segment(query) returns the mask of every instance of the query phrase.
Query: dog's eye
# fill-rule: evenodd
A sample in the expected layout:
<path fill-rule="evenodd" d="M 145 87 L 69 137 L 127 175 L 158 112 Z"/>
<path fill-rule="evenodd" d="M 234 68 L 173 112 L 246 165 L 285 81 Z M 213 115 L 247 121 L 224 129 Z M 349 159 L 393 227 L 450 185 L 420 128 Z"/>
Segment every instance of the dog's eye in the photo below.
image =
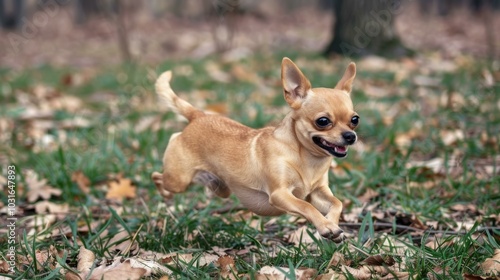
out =
<path fill-rule="evenodd" d="M 329 120 L 327 117 L 321 117 L 316 120 L 316 124 L 319 128 L 323 128 L 326 127 L 331 124 L 330 118 Z"/>
<path fill-rule="evenodd" d="M 359 121 L 359 116 L 355 116 L 351 118 L 351 122 L 354 126 L 358 125 Z"/>

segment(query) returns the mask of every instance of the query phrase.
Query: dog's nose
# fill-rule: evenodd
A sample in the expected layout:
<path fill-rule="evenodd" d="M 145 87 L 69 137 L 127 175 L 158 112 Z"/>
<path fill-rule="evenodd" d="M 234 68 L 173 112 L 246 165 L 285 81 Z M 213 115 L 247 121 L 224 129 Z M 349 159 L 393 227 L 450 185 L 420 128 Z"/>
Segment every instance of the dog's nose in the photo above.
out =
<path fill-rule="evenodd" d="M 341 134 L 344 139 L 349 145 L 354 144 L 354 143 L 356 140 L 356 134 L 354 132 L 348 131 Z"/>

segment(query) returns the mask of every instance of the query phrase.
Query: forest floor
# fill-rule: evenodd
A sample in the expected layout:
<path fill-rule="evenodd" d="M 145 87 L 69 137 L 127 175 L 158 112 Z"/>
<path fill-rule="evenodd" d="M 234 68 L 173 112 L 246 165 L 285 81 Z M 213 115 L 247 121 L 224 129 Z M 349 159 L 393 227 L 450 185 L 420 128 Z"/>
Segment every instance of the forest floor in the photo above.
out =
<path fill-rule="evenodd" d="M 283 36 L 273 36 L 261 25 L 262 40 L 266 45 L 236 46 L 221 56 L 193 34 L 163 32 L 153 25 L 147 32 L 131 31 L 131 41 L 141 34 L 145 37 L 132 44 L 136 61 L 121 64 L 115 41 L 106 34 L 94 35 L 101 29 L 65 31 L 46 41 L 36 37 L 15 56 L 2 55 L 0 74 L 0 275 L 8 275 L 12 268 L 19 279 L 169 279 L 207 279 L 216 278 L 245 279 L 372 279 L 498 279 L 500 255 L 500 138 L 500 70 L 497 62 L 486 59 L 486 49 L 467 42 L 459 48 L 449 38 L 450 50 L 428 44 L 416 57 L 394 60 L 372 57 L 355 60 L 358 70 L 352 97 L 362 121 L 358 131 L 359 140 L 347 158 L 332 162 L 330 184 L 332 192 L 345 203 L 340 225 L 346 232 L 347 240 L 340 245 L 320 238 L 305 219 L 293 216 L 259 217 L 241 207 L 236 198 L 208 200 L 202 187 L 196 186 L 166 202 L 160 197 L 150 178 L 151 172 L 161 170 L 161 158 L 171 133 L 181 131 L 185 124 L 158 102 L 152 87 L 158 74 L 170 68 L 174 74 L 172 86 L 180 95 L 199 108 L 226 115 L 250 127 L 260 127 L 278 122 L 288 110 L 280 86 L 280 64 L 283 56 L 290 56 L 317 87 L 334 86 L 350 60 L 340 57 L 325 59 L 316 53 L 323 45 L 294 34 L 317 36 L 319 42 L 326 42 L 329 36 L 281 23 Z M 322 19 L 315 23 L 306 17 L 304 22 L 329 30 L 330 21 Z M 156 37 L 157 47 L 144 43 L 150 35 Z M 210 30 L 198 30 L 209 43 Z M 408 28 L 403 36 L 410 46 L 411 37 Z M 15 201 L 8 201 L 9 190 L 14 190 Z M 12 217 L 17 219 L 15 228 L 9 226 Z M 102 25 L 98 20 L 88 24 Z"/>

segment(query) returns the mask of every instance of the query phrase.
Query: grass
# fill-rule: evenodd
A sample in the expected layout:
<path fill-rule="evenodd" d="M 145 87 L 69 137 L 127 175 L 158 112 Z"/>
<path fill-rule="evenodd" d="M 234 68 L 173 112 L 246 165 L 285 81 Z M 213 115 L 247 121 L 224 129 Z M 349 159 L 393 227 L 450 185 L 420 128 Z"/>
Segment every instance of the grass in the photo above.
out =
<path fill-rule="evenodd" d="M 150 172 L 161 169 L 161 157 L 171 134 L 183 128 L 174 116 L 155 104 L 152 73 L 158 73 L 166 69 L 174 69 L 173 89 L 194 103 L 205 100 L 206 104 L 222 104 L 230 117 L 252 127 L 278 121 L 285 111 L 278 82 L 281 54 L 270 56 L 258 55 L 233 63 L 220 63 L 215 57 L 197 61 L 167 61 L 156 67 L 129 64 L 86 72 L 80 69 L 61 69 L 48 66 L 16 72 L 0 70 L 0 119 L 7 120 L 14 129 L 2 131 L 0 158 L 4 175 L 8 164 L 15 164 L 18 171 L 18 217 L 17 254 L 21 257 L 16 272 L 16 279 L 46 279 L 61 278 L 61 269 L 75 271 L 80 245 L 92 250 L 99 261 L 118 255 L 134 256 L 134 251 L 118 251 L 109 241 L 120 231 L 128 231 L 142 250 L 166 253 L 191 254 L 192 260 L 166 264 L 175 278 L 203 279 L 220 277 L 220 268 L 213 264 L 201 265 L 196 261 L 218 247 L 233 257 L 236 271 L 253 279 L 263 266 L 290 268 L 289 278 L 294 278 L 295 268 L 304 267 L 316 269 L 318 274 L 341 270 L 340 266 L 329 266 L 333 253 L 343 254 L 347 266 L 358 268 L 368 256 L 380 255 L 393 257 L 399 270 L 409 272 L 411 278 L 461 279 L 464 274 L 482 275 L 480 264 L 500 247 L 500 231 L 498 223 L 500 177 L 498 173 L 500 122 L 499 114 L 500 85 L 484 86 L 482 72 L 490 67 L 481 61 L 459 66 L 452 73 L 410 71 L 399 80 L 395 71 L 362 69 L 363 61 L 358 62 L 358 77 L 352 97 L 361 119 L 358 135 L 364 144 L 353 149 L 347 159 L 339 161 L 330 178 L 331 189 L 345 204 L 344 214 L 358 213 L 357 222 L 345 221 L 344 227 L 351 237 L 341 245 L 313 237 L 313 229 L 301 219 L 285 215 L 277 219 L 247 216 L 237 209 L 237 198 L 207 200 L 202 187 L 197 186 L 165 203 L 159 196 L 150 179 Z M 53 187 L 63 190 L 62 195 L 49 200 L 57 204 L 69 203 L 70 209 L 43 228 L 29 224 L 36 217 L 41 217 L 27 200 L 24 170 L 33 169 Z M 330 62 L 309 54 L 287 54 L 299 60 L 299 65 L 315 86 L 333 86 L 347 64 L 343 61 Z M 51 122 L 56 124 L 82 116 L 91 122 L 88 126 L 62 129 L 56 125 L 42 131 L 56 141 L 44 146 L 40 137 L 31 134 L 37 119 L 25 120 L 21 118 L 26 106 L 38 108 L 48 105 L 52 112 Z M 106 199 L 108 177 L 119 174 L 134 181 L 138 196 L 120 204 Z M 215 81 L 206 68 L 213 63 L 228 74 L 235 65 L 241 65 L 247 74 L 256 73 L 270 94 L 261 96 L 262 86 L 250 78 L 226 83 Z M 312 244 L 290 244 L 285 236 L 304 224 L 311 228 Z M 49 101 L 61 95 L 77 96 L 83 102 L 74 110 L 57 108 Z M 82 171 L 90 180 L 90 192 L 86 195 L 71 177 L 75 171 Z M 37 253 L 49 250 L 52 246 L 62 253 L 51 262 L 36 264 Z M 397 226 L 415 226 L 416 220 L 437 225 L 432 231 L 406 231 Z M 440 82 L 434 87 L 419 87 L 412 79 L 423 74 Z M 439 173 L 428 166 L 411 165 L 417 161 L 426 161 L 437 158 L 443 160 Z M 464 135 L 448 144 L 442 134 L 460 130 Z M 159 117 L 158 125 L 137 129 L 145 119 Z M 36 86 L 55 90 L 47 95 L 36 96 Z M 474 205 L 476 210 L 455 211 L 457 205 Z M 377 194 L 366 201 L 361 196 L 371 189 Z M 0 248 L 3 253 L 8 250 L 5 233 Z M 376 95 L 368 85 L 379 87 L 383 93 Z M 464 231 L 458 230 L 461 222 L 473 227 Z M 393 228 L 381 228 L 379 223 L 393 223 Z M 230 212 L 218 213 L 218 209 L 229 206 Z M 426 243 L 434 240 L 438 245 L 431 249 Z M 146 279 L 158 279 L 162 274 L 154 274 Z M 346 273 L 346 279 L 357 279 L 355 275 Z M 7 203 L 4 187 L 1 202 Z M 82 78 L 83 82 L 63 82 Z M 19 95 L 28 99 L 26 104 Z"/>

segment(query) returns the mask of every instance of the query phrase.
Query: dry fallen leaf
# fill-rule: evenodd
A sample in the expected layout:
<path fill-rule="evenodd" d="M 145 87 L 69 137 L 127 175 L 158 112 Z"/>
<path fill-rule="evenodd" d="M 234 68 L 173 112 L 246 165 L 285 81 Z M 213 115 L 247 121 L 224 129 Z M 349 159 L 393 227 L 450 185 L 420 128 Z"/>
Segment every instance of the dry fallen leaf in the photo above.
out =
<path fill-rule="evenodd" d="M 481 265 L 481 269 L 483 270 L 485 274 L 489 275 L 493 275 L 500 276 L 500 249 L 495 249 L 494 254 L 491 258 L 487 258 Z"/>
<path fill-rule="evenodd" d="M 61 84 L 65 85 L 66 86 L 79 86 L 86 82 L 86 78 L 84 74 L 80 73 L 68 73 L 61 77 Z"/>
<path fill-rule="evenodd" d="M 215 265 L 217 265 L 220 269 L 220 276 L 225 279 L 237 279 L 233 276 L 238 274 L 235 266 L 234 259 L 230 256 L 222 256 L 216 261 Z"/>
<path fill-rule="evenodd" d="M 4 191 L 4 187 L 6 186 L 8 181 L 7 182 L 7 178 L 3 177 L 5 176 L 0 175 L 0 191 L 4 192 L 2 191 Z"/>
<path fill-rule="evenodd" d="M 132 181 L 129 179 L 123 178 L 119 178 L 116 182 L 114 181 L 109 182 L 109 189 L 107 195 L 106 193 L 106 198 L 109 199 L 115 199 L 121 201 L 125 198 L 135 198 L 136 196 L 136 189 L 137 188 L 132 185 Z"/>
<path fill-rule="evenodd" d="M 240 64 L 234 64 L 231 69 L 231 75 L 235 77 L 237 80 L 255 84 L 258 85 L 258 84 L 262 84 L 262 82 L 259 76 L 252 70 L 246 68 Z"/>
<path fill-rule="evenodd" d="M 112 264 L 108 266 L 104 264 L 95 268 L 87 278 L 87 279 L 92 280 L 112 280 L 119 279 L 138 280 L 142 278 L 147 272 L 146 268 L 140 267 L 133 267 L 133 260 L 128 259 L 123 262 L 120 261 L 120 258 L 117 258 Z"/>
<path fill-rule="evenodd" d="M 410 226 L 414 228 L 425 230 L 429 229 L 428 228 L 428 226 L 423 223 L 416 215 L 412 215 L 410 216 L 409 217 L 411 222 Z"/>
<path fill-rule="evenodd" d="M 477 211 L 477 206 L 474 204 L 470 203 L 468 204 L 455 204 L 451 206 L 450 207 L 451 210 L 459 212 L 467 212 L 476 213 Z"/>
<path fill-rule="evenodd" d="M 416 279 L 415 276 L 416 275 L 412 275 L 408 272 L 404 271 L 393 271 L 387 275 L 386 276 L 381 278 L 383 280 L 403 280 Z"/>
<path fill-rule="evenodd" d="M 91 271 L 90 270 L 95 260 L 95 256 L 93 252 L 81 246 L 78 258 L 77 270 L 81 272 L 87 271 Z"/>
<path fill-rule="evenodd" d="M 263 266 L 259 271 L 256 279 L 278 280 L 287 279 L 287 275 L 290 275 L 290 269 L 285 267 L 280 267 L 280 268 L 268 266 Z M 300 268 L 294 270 L 295 275 L 297 279 L 311 279 L 316 276 L 317 270 L 309 268 Z"/>
<path fill-rule="evenodd" d="M 312 239 L 308 232 L 309 230 L 316 238 L 317 239 L 321 240 L 322 238 L 318 232 L 310 229 L 306 226 L 302 226 L 288 235 L 287 236 L 287 241 L 296 245 L 305 244 L 313 244 L 315 243 L 313 237 Z"/>
<path fill-rule="evenodd" d="M 139 248 L 138 243 L 133 240 L 132 241 L 133 235 L 131 235 L 126 231 L 124 230 L 116 234 L 108 241 L 107 245 L 112 245 L 110 246 L 109 246 L 107 251 L 110 252 L 118 252 L 122 255 L 125 255 L 131 252 L 136 252 Z"/>
<path fill-rule="evenodd" d="M 362 266 L 362 267 L 358 269 L 343 265 L 342 267 L 342 271 L 347 275 L 352 275 L 353 278 L 359 280 L 366 280 L 370 279 L 375 278 L 376 274 L 365 268 L 365 266 Z"/>
<path fill-rule="evenodd" d="M 316 280 L 344 280 L 348 278 L 341 272 L 335 271 L 331 269 L 330 269 L 326 272 L 328 273 L 318 275 L 315 279 Z"/>
<path fill-rule="evenodd" d="M 440 81 L 439 79 L 427 76 L 420 75 L 418 76 L 414 76 L 413 78 L 413 82 L 416 86 L 425 87 L 437 87 L 440 85 Z"/>
<path fill-rule="evenodd" d="M 444 130 L 440 131 L 440 137 L 444 144 L 444 145 L 449 146 L 455 144 L 460 141 L 464 140 L 464 133 L 462 130 L 458 129 L 454 130 Z"/>
<path fill-rule="evenodd" d="M 47 228 L 54 223 L 57 219 L 56 215 L 52 214 L 48 214 L 44 215 L 40 215 L 32 216 L 28 217 L 28 218 L 25 223 L 25 227 L 31 229 L 28 235 L 32 235 L 37 234 L 38 239 L 39 238 L 43 238 L 39 231 L 46 229 Z"/>
<path fill-rule="evenodd" d="M 76 117 L 72 119 L 63 120 L 57 123 L 57 127 L 61 129 L 71 129 L 82 128 L 86 128 L 90 127 L 91 123 L 90 121 L 84 118 L 80 117 Z"/>
<path fill-rule="evenodd" d="M 249 225 L 248 226 L 257 230 L 260 230 L 262 227 L 262 220 L 258 215 L 257 217 L 254 213 L 247 210 L 240 210 L 233 214 L 232 215 L 235 220 L 245 222 Z M 228 223 L 232 223 L 230 222 L 228 221 Z"/>
<path fill-rule="evenodd" d="M 418 189 L 422 189 L 429 190 L 438 186 L 438 182 L 434 181 L 431 181 L 417 182 L 412 181 L 408 183 L 408 188 Z"/>
<path fill-rule="evenodd" d="M 394 141 L 398 148 L 402 150 L 402 151 L 406 151 L 411 145 L 411 144 L 415 137 L 417 137 L 416 132 L 415 134 L 413 130 L 405 133 L 403 133 L 397 134 L 394 140 Z"/>
<path fill-rule="evenodd" d="M 435 267 L 429 272 L 427 274 L 428 279 L 433 280 L 442 279 L 442 277 L 450 277 L 449 268 L 447 267 L 441 267 L 437 266 L 439 267 Z"/>
<path fill-rule="evenodd" d="M 151 129 L 153 131 L 158 131 L 160 128 L 161 117 L 159 116 L 147 116 L 142 118 L 138 121 L 134 127 L 134 132 L 139 133 L 146 131 L 147 129 Z"/>
<path fill-rule="evenodd" d="M 232 78 L 231 75 L 226 72 L 222 70 L 219 64 L 213 62 L 209 62 L 205 64 L 205 69 L 209 75 L 211 79 L 221 83 L 227 83 L 231 82 Z"/>
<path fill-rule="evenodd" d="M 71 176 L 71 180 L 76 183 L 80 189 L 81 190 L 86 194 L 87 194 L 90 192 L 90 188 L 89 187 L 91 183 L 87 176 L 84 175 L 82 171 L 74 171 Z"/>
<path fill-rule="evenodd" d="M 367 265 L 374 266 L 391 266 L 395 264 L 395 260 L 390 256 L 388 255 L 382 256 L 384 255 L 374 255 L 365 259 L 362 263 Z"/>
<path fill-rule="evenodd" d="M 146 260 L 154 260 L 159 262 L 163 264 L 163 263 L 167 263 L 169 262 L 165 262 L 171 255 L 171 253 L 167 254 L 149 250 L 139 249 L 136 256 L 138 258 Z"/>
<path fill-rule="evenodd" d="M 23 121 L 42 120 L 48 120 L 52 119 L 54 114 L 53 110 L 41 110 L 37 108 L 31 106 L 27 106 L 24 111 L 20 114 L 18 118 Z"/>
<path fill-rule="evenodd" d="M 69 211 L 69 204 L 66 203 L 62 204 L 56 204 L 49 201 L 40 201 L 35 204 L 35 210 L 37 214 L 43 214 L 47 213 L 54 214 L 59 214 L 59 215 L 63 214 L 67 214 Z"/>
<path fill-rule="evenodd" d="M 351 275 L 355 279 L 361 280 L 376 279 L 383 279 L 387 280 L 392 279 L 396 279 L 400 280 L 405 279 L 409 279 L 410 276 L 408 272 L 403 272 L 399 271 L 394 267 L 389 267 L 386 265 L 374 265 L 376 266 L 369 265 L 365 265 L 359 268 L 353 268 L 343 265 L 342 270 L 345 275 Z M 335 275 L 330 279 L 348 279 L 344 276 L 339 277 Z"/>
<path fill-rule="evenodd" d="M 440 158 L 433 158 L 433 159 L 426 161 L 410 161 L 406 164 L 406 168 L 410 169 L 411 168 L 420 167 L 424 167 L 430 169 L 433 173 L 438 174 L 442 172 L 445 166 L 445 162 L 444 159 Z"/>
<path fill-rule="evenodd" d="M 380 246 L 381 250 L 383 250 L 387 252 L 390 252 L 397 255 L 403 255 L 407 252 L 408 248 L 407 244 L 399 240 L 395 237 L 394 236 L 383 233 L 380 237 L 377 242 L 381 242 Z"/>
<path fill-rule="evenodd" d="M 75 96 L 67 95 L 61 95 L 56 98 L 52 99 L 48 104 L 48 108 L 58 110 L 64 110 L 70 112 L 75 112 L 80 110 L 83 104 L 82 100 L 79 98 Z"/>
<path fill-rule="evenodd" d="M 10 266 L 8 262 L 3 260 L 0 260 L 0 273 L 8 273 L 10 270 Z M 10 278 L 6 278 L 4 279 L 8 279 Z"/>
<path fill-rule="evenodd" d="M 487 69 L 483 69 L 482 74 L 484 81 L 483 82 L 486 87 L 491 87 L 495 85 L 495 80 L 491 72 Z"/>
<path fill-rule="evenodd" d="M 27 194 L 27 198 L 28 202 L 32 203 L 36 201 L 40 198 L 44 200 L 48 200 L 52 195 L 57 196 L 61 195 L 62 193 L 61 189 L 56 189 L 47 184 L 47 179 L 38 180 L 38 176 L 35 172 L 30 170 L 26 175 L 26 184 L 28 189 Z"/>
<path fill-rule="evenodd" d="M 58 251 L 53 245 L 50 245 L 49 249 L 45 249 L 43 250 L 37 249 L 35 253 L 35 261 L 31 261 L 36 265 L 38 269 L 49 268 L 52 270 L 56 268 L 59 264 L 58 264 L 56 259 L 57 257 L 61 257 L 66 253 L 62 251 Z M 28 260 L 32 260 L 32 256 L 28 256 Z"/>
<path fill-rule="evenodd" d="M 349 212 L 347 211 L 343 212 L 342 214 L 343 220 L 350 223 L 354 223 L 358 222 L 363 215 L 364 207 L 352 207 Z"/>
<path fill-rule="evenodd" d="M 497 280 L 500 278 L 493 276 L 484 276 L 469 274 L 463 274 L 463 279 L 466 280 Z"/>
<path fill-rule="evenodd" d="M 227 103 L 219 102 L 217 103 L 211 103 L 206 105 L 205 107 L 205 111 L 207 111 L 210 113 L 215 113 L 223 115 L 227 115 L 229 111 L 229 109 Z"/>
<path fill-rule="evenodd" d="M 425 244 L 426 247 L 433 249 L 443 248 L 447 247 L 452 246 L 457 243 L 455 239 L 443 238 L 440 238 L 442 239 L 436 237 Z"/>
<path fill-rule="evenodd" d="M 336 267 L 340 265 L 346 265 L 346 262 L 344 258 L 344 255 L 339 252 L 335 252 L 332 256 L 327 267 Z"/>
<path fill-rule="evenodd" d="M 125 261 L 129 261 L 132 268 L 140 268 L 145 269 L 145 272 L 143 276 L 152 276 L 152 274 L 167 274 L 169 275 L 173 272 L 169 270 L 169 269 L 155 261 L 151 260 L 147 260 L 139 258 L 130 258 Z"/>
<path fill-rule="evenodd" d="M 41 268 L 50 264 L 48 263 L 50 258 L 49 251 L 45 250 L 36 250 L 35 255 L 36 262 L 35 263 L 38 269 L 43 269 Z"/>
<path fill-rule="evenodd" d="M 198 256 L 194 257 L 193 255 L 188 253 L 184 254 L 175 253 L 171 253 L 161 257 L 160 261 L 162 264 L 179 265 L 187 264 L 192 262 L 195 257 L 195 259 L 195 263 L 199 266 L 203 266 L 214 263 L 219 259 L 219 256 L 218 256 L 214 254 L 205 253 Z"/>
<path fill-rule="evenodd" d="M 362 203 L 366 203 L 370 202 L 371 199 L 376 197 L 379 196 L 379 193 L 376 191 L 372 189 L 368 188 L 362 196 L 358 197 L 358 200 Z"/>

